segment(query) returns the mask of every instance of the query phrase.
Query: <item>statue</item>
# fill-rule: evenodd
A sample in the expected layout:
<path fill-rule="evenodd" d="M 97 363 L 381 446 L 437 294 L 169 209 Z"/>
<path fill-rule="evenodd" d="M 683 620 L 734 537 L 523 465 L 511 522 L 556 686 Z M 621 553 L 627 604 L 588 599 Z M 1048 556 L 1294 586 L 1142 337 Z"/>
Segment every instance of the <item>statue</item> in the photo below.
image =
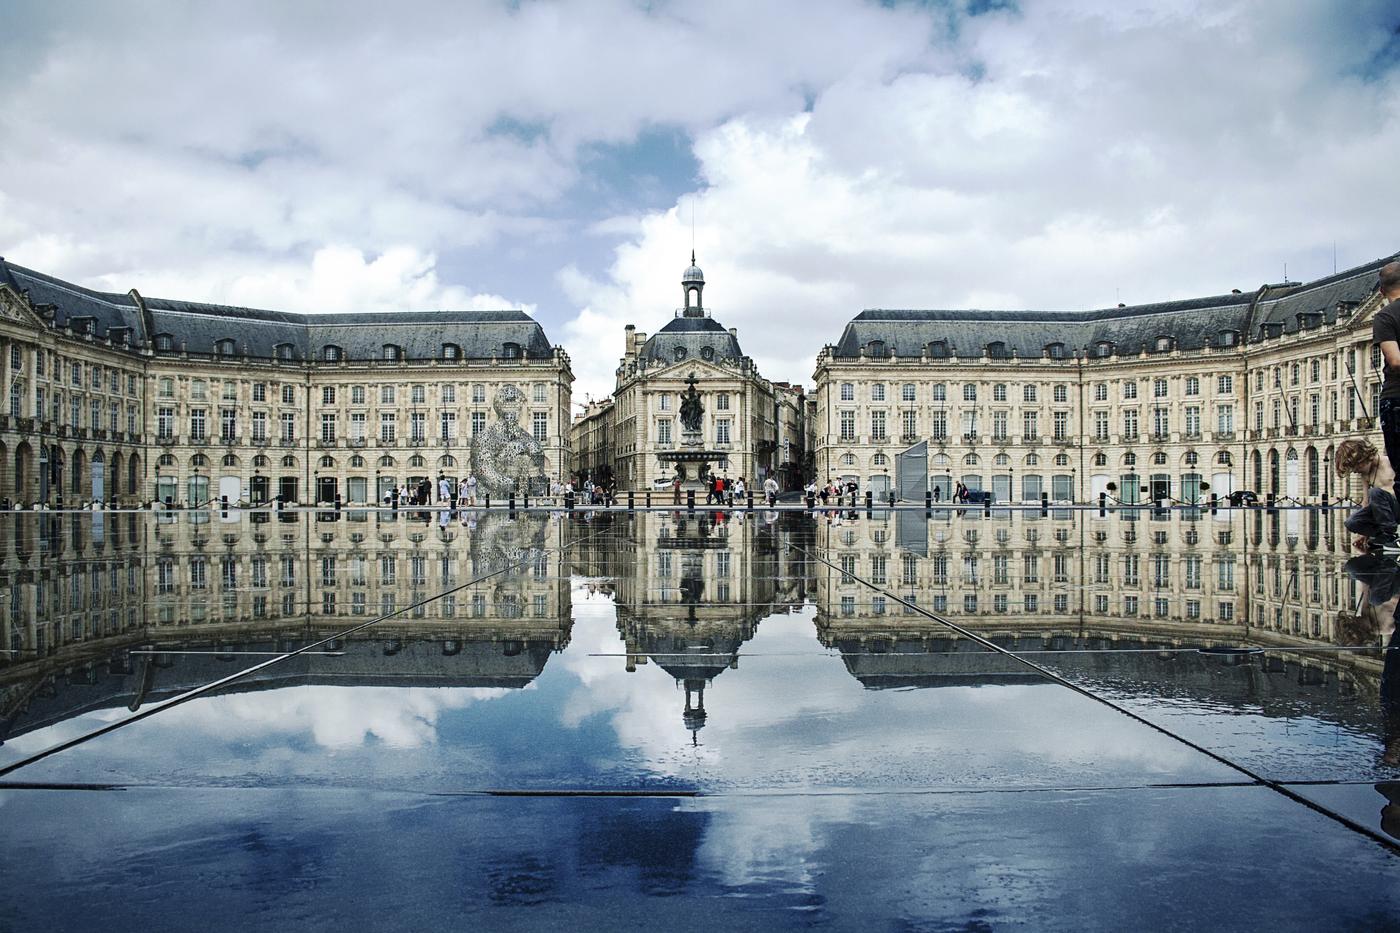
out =
<path fill-rule="evenodd" d="M 472 467 L 482 494 L 503 497 L 513 492 L 530 491 L 532 478 L 538 481 L 544 474 L 544 455 L 540 443 L 520 426 L 519 421 L 524 409 L 524 396 L 515 385 L 503 385 L 496 392 L 492 405 L 499 420 L 472 440 Z"/>
<path fill-rule="evenodd" d="M 704 410 L 700 395 L 697 390 L 694 373 L 690 373 L 687 391 L 682 394 L 679 413 L 681 422 L 684 430 L 689 433 L 699 433 L 701 429 L 701 423 Z"/>

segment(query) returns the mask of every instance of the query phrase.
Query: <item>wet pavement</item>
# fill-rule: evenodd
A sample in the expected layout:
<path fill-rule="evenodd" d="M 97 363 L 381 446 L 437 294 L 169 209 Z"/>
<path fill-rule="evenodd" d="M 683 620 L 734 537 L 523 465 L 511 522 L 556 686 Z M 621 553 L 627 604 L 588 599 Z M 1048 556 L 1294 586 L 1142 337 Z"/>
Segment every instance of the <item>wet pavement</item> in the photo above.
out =
<path fill-rule="evenodd" d="M 1386 644 L 1400 567 L 1351 562 L 1341 513 L 1315 510 L 943 510 L 850 512 L 349 512 L 0 514 L 0 812 L 7 823 L 0 928 L 76 925 L 100 913 L 109 929 L 383 928 L 556 926 L 886 929 L 1387 928 L 1400 916 L 1400 718 L 1387 703 Z"/>

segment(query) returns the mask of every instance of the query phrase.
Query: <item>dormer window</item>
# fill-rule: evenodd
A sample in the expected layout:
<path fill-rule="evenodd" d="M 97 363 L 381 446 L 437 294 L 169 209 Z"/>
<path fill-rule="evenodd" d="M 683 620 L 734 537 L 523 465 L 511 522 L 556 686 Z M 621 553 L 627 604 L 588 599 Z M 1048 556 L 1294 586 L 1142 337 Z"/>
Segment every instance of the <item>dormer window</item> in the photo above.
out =
<path fill-rule="evenodd" d="M 1238 332 L 1231 330 L 1226 330 L 1218 333 L 1217 338 L 1217 342 L 1218 346 L 1225 347 L 1235 346 L 1238 342 Z"/>
<path fill-rule="evenodd" d="M 521 348 L 519 344 L 507 342 L 503 346 L 503 357 L 508 360 L 521 359 Z"/>
<path fill-rule="evenodd" d="M 1050 359 L 1057 360 L 1061 360 L 1065 358 L 1065 347 L 1063 343 L 1052 343 L 1045 347 L 1045 356 Z"/>
<path fill-rule="evenodd" d="M 684 360 L 687 356 L 688 352 L 686 348 L 682 346 L 677 346 L 673 352 L 675 361 L 679 362 Z"/>
<path fill-rule="evenodd" d="M 1168 352 L 1172 350 L 1174 346 L 1174 338 L 1167 336 L 1158 336 L 1155 341 L 1154 346 L 1156 352 Z"/>
<path fill-rule="evenodd" d="M 867 355 L 878 358 L 887 356 L 888 352 L 885 342 L 881 340 L 872 340 L 867 345 Z"/>
<path fill-rule="evenodd" d="M 929 356 L 935 358 L 947 358 L 949 355 L 949 350 L 948 343 L 943 340 L 937 340 L 929 343 L 927 348 Z"/>
<path fill-rule="evenodd" d="M 234 355 L 236 351 L 236 344 L 234 340 L 230 338 L 223 338 L 216 342 L 215 348 L 217 356 L 224 357 L 229 357 Z"/>
<path fill-rule="evenodd" d="M 162 351 L 170 351 L 174 350 L 174 340 L 173 335 L 163 333 L 155 335 L 155 345 L 157 350 Z"/>
<path fill-rule="evenodd" d="M 704 361 L 712 361 L 714 358 L 714 351 L 713 347 L 707 346 L 701 349 L 701 356 Z"/>
<path fill-rule="evenodd" d="M 399 346 L 390 344 L 382 345 L 381 352 L 381 360 L 388 361 L 398 361 L 402 359 L 402 350 Z"/>
<path fill-rule="evenodd" d="M 1113 354 L 1114 350 L 1113 344 L 1108 341 L 1099 341 L 1094 346 L 1094 355 L 1099 358 L 1105 358 L 1109 357 Z"/>
<path fill-rule="evenodd" d="M 293 344 L 283 343 L 275 346 L 274 350 L 275 358 L 280 361 L 293 361 L 295 357 Z"/>
<path fill-rule="evenodd" d="M 458 360 L 461 356 L 461 351 L 458 345 L 451 343 L 444 343 L 442 346 L 442 359 L 450 361 Z"/>
<path fill-rule="evenodd" d="M 343 358 L 343 351 L 339 346 L 333 345 L 325 345 L 322 349 L 322 359 L 326 362 L 340 362 Z"/>
<path fill-rule="evenodd" d="M 1005 343 L 1000 341 L 995 341 L 988 344 L 986 348 L 986 353 L 989 358 L 996 359 L 1006 359 L 1011 356 Z"/>

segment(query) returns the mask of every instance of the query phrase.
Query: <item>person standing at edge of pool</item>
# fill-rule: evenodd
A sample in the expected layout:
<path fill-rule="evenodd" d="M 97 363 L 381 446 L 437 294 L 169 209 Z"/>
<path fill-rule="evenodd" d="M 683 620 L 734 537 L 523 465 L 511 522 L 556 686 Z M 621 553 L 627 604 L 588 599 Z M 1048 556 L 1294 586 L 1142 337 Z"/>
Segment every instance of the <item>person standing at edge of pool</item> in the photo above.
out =
<path fill-rule="evenodd" d="M 1379 346 L 1383 361 L 1384 380 L 1382 385 L 1377 415 L 1382 432 L 1387 456 L 1391 463 L 1400 463 L 1400 261 L 1388 263 L 1379 269 L 1378 289 L 1388 303 L 1378 311 L 1373 319 L 1373 343 Z"/>

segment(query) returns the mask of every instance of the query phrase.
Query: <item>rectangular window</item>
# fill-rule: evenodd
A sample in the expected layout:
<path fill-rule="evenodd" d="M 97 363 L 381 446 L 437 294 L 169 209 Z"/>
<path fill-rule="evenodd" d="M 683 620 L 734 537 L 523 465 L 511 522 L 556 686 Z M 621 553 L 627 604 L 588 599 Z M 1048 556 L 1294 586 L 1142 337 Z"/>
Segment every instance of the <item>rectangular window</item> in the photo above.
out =
<path fill-rule="evenodd" d="M 1033 411 L 1023 412 L 1023 439 L 1028 440 L 1033 440 L 1038 438 L 1038 413 Z"/>
<path fill-rule="evenodd" d="M 916 386 L 912 383 L 907 383 L 902 385 L 901 390 L 901 400 L 907 402 L 912 402 L 916 400 Z"/>
<path fill-rule="evenodd" d="M 1053 401 L 1057 403 L 1066 403 L 1068 399 L 1067 385 L 1059 384 L 1053 387 Z"/>
<path fill-rule="evenodd" d="M 727 418 L 719 418 L 716 422 L 716 444 L 727 444 L 731 443 L 730 431 L 731 421 Z"/>
<path fill-rule="evenodd" d="M 872 401 L 885 401 L 885 384 L 881 383 L 873 383 L 871 389 L 871 397 Z"/>
<path fill-rule="evenodd" d="M 975 384 L 965 384 L 963 388 L 963 401 L 977 401 L 977 390 Z"/>
<path fill-rule="evenodd" d="M 1123 436 L 1125 440 L 1135 440 L 1138 435 L 1139 426 L 1138 419 L 1138 411 L 1135 409 L 1128 409 L 1123 412 Z"/>
<path fill-rule="evenodd" d="M 541 383 L 537 383 L 532 386 L 532 398 L 535 403 L 543 403 L 547 401 L 547 388 L 545 384 Z"/>
<path fill-rule="evenodd" d="M 667 393 L 662 393 L 659 397 L 659 410 L 664 412 L 671 410 L 670 401 L 670 395 Z"/>
<path fill-rule="evenodd" d="M 483 412 L 473 412 L 471 415 L 471 431 L 472 437 L 476 437 L 484 431 L 486 426 L 486 414 Z"/>
<path fill-rule="evenodd" d="M 291 441 L 295 439 L 295 414 L 290 412 L 285 412 L 281 414 L 281 439 L 284 441 Z"/>
<path fill-rule="evenodd" d="M 254 412 L 252 415 L 252 439 L 256 442 L 266 441 L 267 435 L 266 421 L 267 415 L 263 412 Z"/>
<path fill-rule="evenodd" d="M 946 385 L 941 383 L 933 385 L 932 390 L 932 400 L 935 401 L 941 402 L 946 400 Z"/>
<path fill-rule="evenodd" d="M 380 404 L 388 405 L 395 403 L 395 387 L 392 385 L 382 385 L 380 391 Z"/>
<path fill-rule="evenodd" d="M 452 441 L 456 439 L 457 433 L 457 417 L 456 412 L 448 411 L 442 411 L 440 414 L 440 436 L 443 441 Z"/>
<path fill-rule="evenodd" d="M 472 387 L 472 402 L 476 404 L 480 404 L 485 402 L 485 385 L 475 384 Z"/>
<path fill-rule="evenodd" d="M 839 436 L 842 441 L 850 441 L 855 439 L 855 415 L 854 411 L 841 411 L 839 414 Z"/>
<path fill-rule="evenodd" d="M 992 413 L 992 436 L 993 440 L 1001 441 L 1007 439 L 1008 425 L 1008 413 L 1004 411 L 997 411 Z"/>
<path fill-rule="evenodd" d="M 539 442 L 545 442 L 548 437 L 548 417 L 547 413 L 541 412 L 534 412 L 532 415 L 532 435 L 535 440 Z"/>
<path fill-rule="evenodd" d="M 235 401 L 237 397 L 237 387 L 235 382 L 231 381 L 225 381 L 222 388 L 221 399 L 227 401 Z M 115 383 L 112 390 L 116 391 Z"/>
<path fill-rule="evenodd" d="M 266 402 L 266 383 L 254 383 L 252 386 L 252 400 L 255 402 Z"/>
<path fill-rule="evenodd" d="M 391 443 L 396 440 L 396 418 L 395 413 L 389 412 L 381 412 L 381 416 L 380 438 L 381 442 Z"/>
<path fill-rule="evenodd" d="M 282 403 L 286 405 L 295 404 L 295 390 L 293 386 L 289 385 L 283 385 L 281 389 Z"/>
<path fill-rule="evenodd" d="M 1007 390 L 1007 386 L 1004 384 L 995 384 L 993 387 L 993 402 L 1006 402 L 1008 397 Z"/>
<path fill-rule="evenodd" d="M 911 410 L 907 410 L 901 413 L 902 425 L 902 436 L 906 439 L 913 439 L 916 434 L 916 412 Z"/>
<path fill-rule="evenodd" d="M 1187 406 L 1184 411 L 1184 427 L 1185 433 L 1189 436 L 1198 436 L 1201 430 L 1200 417 L 1200 408 L 1197 406 Z"/>
<path fill-rule="evenodd" d="M 137 409 L 135 405 L 128 405 L 126 416 L 126 429 L 128 434 L 133 435 L 137 434 Z"/>
<path fill-rule="evenodd" d="M 411 404 L 418 405 L 424 404 L 426 396 L 425 390 L 425 386 L 421 384 L 416 384 L 411 386 Z"/>
<path fill-rule="evenodd" d="M 321 416 L 321 442 L 334 443 L 336 439 L 336 415 L 332 413 L 323 413 Z"/>
<path fill-rule="evenodd" d="M 1107 401 L 1108 397 L 1108 385 L 1105 383 L 1097 383 L 1094 387 L 1094 401 Z"/>
<path fill-rule="evenodd" d="M 236 409 L 228 408 L 220 409 L 220 435 L 222 440 L 226 442 L 233 442 L 236 437 Z"/>
<path fill-rule="evenodd" d="M 851 383 L 842 383 L 840 386 L 840 400 L 845 401 L 854 401 L 854 385 Z"/>
<path fill-rule="evenodd" d="M 670 419 L 660 419 L 658 422 L 658 443 L 668 445 L 672 443 L 672 423 Z"/>
<path fill-rule="evenodd" d="M 942 410 L 936 410 L 931 413 L 931 434 L 934 439 L 945 439 L 947 436 L 947 423 L 946 412 Z"/>
<path fill-rule="evenodd" d="M 871 413 L 871 438 L 872 442 L 880 442 L 885 440 L 887 435 L 886 418 L 886 412 L 882 411 L 876 411 Z"/>
<path fill-rule="evenodd" d="M 1233 406 L 1229 404 L 1219 404 L 1217 407 L 1217 432 L 1226 434 L 1233 433 Z"/>
<path fill-rule="evenodd" d="M 1122 397 L 1125 399 L 1136 399 L 1138 396 L 1137 385 L 1135 381 L 1127 380 L 1122 383 Z"/>
<path fill-rule="evenodd" d="M 1168 383 L 1166 378 L 1158 378 L 1153 379 L 1153 398 L 1163 398 L 1167 396 L 1168 390 Z"/>
<path fill-rule="evenodd" d="M 1029 403 L 1033 403 L 1037 401 L 1037 387 L 1031 383 L 1023 387 L 1023 402 Z"/>
<path fill-rule="evenodd" d="M 351 414 L 350 431 L 350 439 L 353 441 L 364 441 L 366 437 L 366 413 L 362 412 L 354 412 Z"/>
<path fill-rule="evenodd" d="M 1109 436 L 1109 413 L 1106 411 L 1097 411 L 1093 413 L 1094 423 L 1094 436 L 1096 441 L 1107 441 Z"/>
<path fill-rule="evenodd" d="M 718 393 L 716 400 L 716 410 L 721 411 L 727 411 L 730 407 L 730 397 L 728 393 Z"/>
<path fill-rule="evenodd" d="M 410 412 L 410 434 L 412 442 L 423 442 L 425 439 L 425 414 L 420 412 Z"/>
<path fill-rule="evenodd" d="M 336 391 L 334 386 L 326 386 L 322 388 L 322 405 L 334 405 L 336 401 Z"/>
<path fill-rule="evenodd" d="M 456 391 L 455 393 L 456 386 L 451 384 L 441 385 L 441 399 L 444 404 L 451 404 L 455 403 Z"/>
<path fill-rule="evenodd" d="M 1065 440 L 1068 435 L 1068 427 L 1069 413 L 1064 411 L 1057 411 L 1053 413 L 1053 438 L 1056 440 Z"/>

